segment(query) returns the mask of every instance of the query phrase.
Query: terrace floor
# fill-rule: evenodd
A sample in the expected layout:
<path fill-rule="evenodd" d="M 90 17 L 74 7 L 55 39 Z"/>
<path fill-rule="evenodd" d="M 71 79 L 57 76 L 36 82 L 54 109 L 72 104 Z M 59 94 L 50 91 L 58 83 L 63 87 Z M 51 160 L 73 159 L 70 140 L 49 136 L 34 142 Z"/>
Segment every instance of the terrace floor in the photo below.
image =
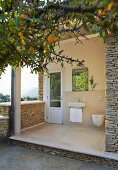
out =
<path fill-rule="evenodd" d="M 70 151 L 75 152 L 97 156 L 105 158 L 109 158 L 114 160 L 118 160 L 118 154 L 113 153 L 109 152 L 105 152 L 105 132 L 103 129 L 99 128 L 94 128 L 96 127 L 90 128 L 85 127 L 75 124 L 77 125 L 64 125 L 50 124 L 46 123 L 29 129 L 24 131 L 19 135 L 17 135 L 10 137 L 11 139 L 25 142 L 42 145 L 45 146 L 52 147 L 56 148 Z"/>

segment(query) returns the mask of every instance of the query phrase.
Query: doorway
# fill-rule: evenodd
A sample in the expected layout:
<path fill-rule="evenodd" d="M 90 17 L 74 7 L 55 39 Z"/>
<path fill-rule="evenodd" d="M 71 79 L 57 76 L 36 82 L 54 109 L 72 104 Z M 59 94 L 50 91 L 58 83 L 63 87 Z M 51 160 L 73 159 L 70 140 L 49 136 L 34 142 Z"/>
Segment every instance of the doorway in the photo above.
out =
<path fill-rule="evenodd" d="M 62 72 L 51 72 L 49 77 L 48 80 L 48 95 L 47 100 L 48 98 L 47 104 L 48 102 L 47 117 L 47 122 L 52 123 L 62 124 L 63 121 L 62 118 L 63 120 L 62 116 L 63 118 L 62 111 Z"/>

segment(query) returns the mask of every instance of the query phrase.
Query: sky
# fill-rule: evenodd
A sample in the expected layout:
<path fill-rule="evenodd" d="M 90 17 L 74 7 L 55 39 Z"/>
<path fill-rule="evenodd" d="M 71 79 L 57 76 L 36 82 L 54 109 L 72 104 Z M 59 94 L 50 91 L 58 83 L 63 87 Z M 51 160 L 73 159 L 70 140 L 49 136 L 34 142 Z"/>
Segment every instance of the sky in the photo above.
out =
<path fill-rule="evenodd" d="M 30 69 L 26 67 L 22 69 L 21 74 L 21 96 L 26 93 L 27 93 L 31 90 L 35 88 L 37 88 L 38 91 L 38 75 L 34 74 L 32 74 L 30 73 Z M 12 93 L 10 92 L 11 90 L 11 69 L 12 68 L 8 67 L 5 73 L 6 74 L 3 74 L 0 80 L 0 93 L 3 93 L 4 95 Z"/>

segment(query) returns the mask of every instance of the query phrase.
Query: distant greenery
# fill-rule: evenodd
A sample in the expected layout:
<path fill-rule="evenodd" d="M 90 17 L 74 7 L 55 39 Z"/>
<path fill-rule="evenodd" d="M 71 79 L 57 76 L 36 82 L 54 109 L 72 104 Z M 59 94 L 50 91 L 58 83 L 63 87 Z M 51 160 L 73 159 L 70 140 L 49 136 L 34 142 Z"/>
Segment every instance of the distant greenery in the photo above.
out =
<path fill-rule="evenodd" d="M 11 100 L 11 99 L 10 95 L 5 95 L 1 93 L 0 94 L 0 102 L 10 102 Z M 29 101 L 38 100 L 38 98 L 36 97 L 30 97 L 29 96 L 21 98 L 21 101 Z"/>
<path fill-rule="evenodd" d="M 1 92 L 0 94 L 0 102 L 10 102 L 11 98 L 10 99 L 10 95 L 3 95 Z"/>
<path fill-rule="evenodd" d="M 29 101 L 38 100 L 38 98 L 36 97 L 30 97 L 29 96 L 21 98 L 21 101 Z"/>

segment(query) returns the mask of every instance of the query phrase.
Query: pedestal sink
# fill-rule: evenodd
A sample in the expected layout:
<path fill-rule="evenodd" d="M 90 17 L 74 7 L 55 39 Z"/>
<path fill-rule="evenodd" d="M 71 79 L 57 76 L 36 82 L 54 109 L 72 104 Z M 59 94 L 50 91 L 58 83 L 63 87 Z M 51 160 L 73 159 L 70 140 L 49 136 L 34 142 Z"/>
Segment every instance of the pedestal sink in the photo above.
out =
<path fill-rule="evenodd" d="M 86 106 L 86 104 L 81 102 L 71 102 L 73 103 L 68 103 L 69 108 L 70 107 L 77 108 L 82 108 Z"/>

